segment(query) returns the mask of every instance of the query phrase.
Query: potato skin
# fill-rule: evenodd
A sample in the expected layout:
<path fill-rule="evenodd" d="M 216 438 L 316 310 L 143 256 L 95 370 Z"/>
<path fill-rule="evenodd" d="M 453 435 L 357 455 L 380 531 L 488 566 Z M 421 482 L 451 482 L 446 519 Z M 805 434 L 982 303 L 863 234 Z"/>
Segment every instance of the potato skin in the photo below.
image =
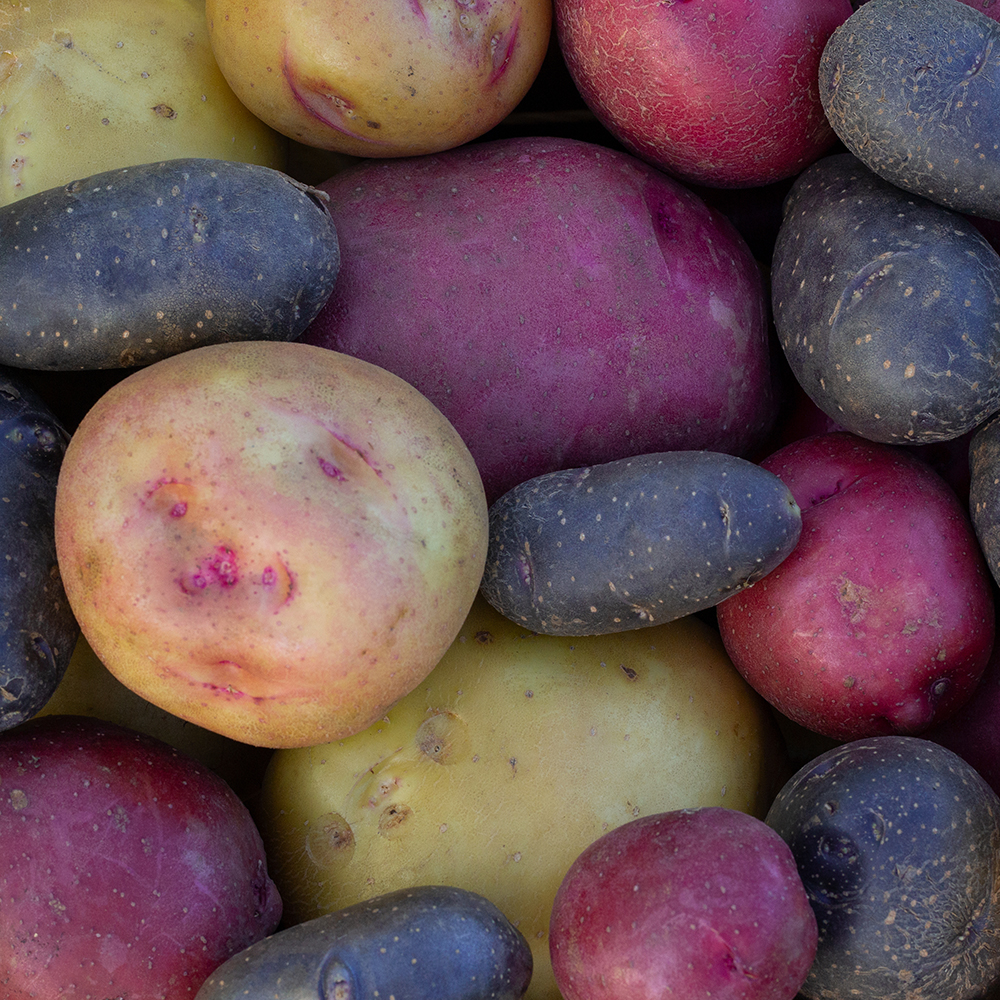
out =
<path fill-rule="evenodd" d="M 340 997 L 404 996 L 414 1000 L 518 1000 L 526 990 L 532 974 L 532 952 L 522 933 L 488 900 L 477 893 L 450 885 L 423 885 L 387 893 L 286 928 L 246 948 L 219 966 L 202 986 L 195 1000 L 227 1000 L 280 993 L 283 1000 L 318 1000 L 330 1000 Z"/>
<path fill-rule="evenodd" d="M 825 113 L 843 144 L 872 170 L 899 187 L 962 212 L 993 219 L 1000 219 L 1000 151 L 996 124 L 1000 116 L 1000 23 L 968 5 L 950 0 L 868 0 L 828 39 L 819 65 L 819 90 Z"/>
<path fill-rule="evenodd" d="M 681 451 L 649 454 L 588 467 L 544 474 L 515 487 L 490 508 L 490 544 L 481 592 L 504 615 L 538 632 L 561 635 L 583 635 L 622 631 L 666 622 L 714 605 L 769 572 L 795 548 L 801 529 L 801 513 L 791 493 L 778 477 L 749 461 L 714 451 Z"/>
<path fill-rule="evenodd" d="M 796 377 L 815 404 L 847 430 L 879 443 L 922 444 L 959 438 L 1000 408 L 1000 256 L 972 224 L 948 209 L 905 192 L 877 176 L 851 154 L 837 154 L 817 162 L 799 176 L 787 197 L 772 260 L 772 297 L 775 323 L 783 351 Z"/>
<path fill-rule="evenodd" d="M 22 199 L 0 209 L 0 363 L 16 367 L 52 370 L 117 368 L 144 364 L 194 347 L 234 340 L 292 340 L 302 332 L 330 295 L 339 270 L 340 250 L 335 226 L 316 194 L 281 172 L 264 166 L 201 158 L 182 158 L 104 172 Z"/>
<path fill-rule="evenodd" d="M 928 740 L 907 736 L 884 736 L 847 743 L 823 753 L 793 775 L 778 794 L 765 820 L 790 844 L 819 924 L 818 953 L 801 992 L 804 997 L 840 1000 L 856 997 L 860 982 L 866 995 L 884 1000 L 969 1000 L 990 995 L 1000 981 L 1000 925 L 996 922 L 1000 894 L 1000 799 L 983 778 L 957 754 Z"/>
<path fill-rule="evenodd" d="M 69 436 L 39 396 L 20 380 L 18 372 L 0 368 L 0 497 L 0 588 L 0 730 L 10 729 L 37 714 L 48 701 L 68 667 L 80 631 L 66 597 L 56 558 L 54 515 L 57 481 Z"/>

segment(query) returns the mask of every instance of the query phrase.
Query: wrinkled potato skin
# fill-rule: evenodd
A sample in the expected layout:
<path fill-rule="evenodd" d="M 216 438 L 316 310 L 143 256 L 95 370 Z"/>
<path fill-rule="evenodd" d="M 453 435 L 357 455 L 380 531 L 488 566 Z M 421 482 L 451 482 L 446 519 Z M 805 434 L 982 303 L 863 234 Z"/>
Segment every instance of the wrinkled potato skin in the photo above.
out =
<path fill-rule="evenodd" d="M 366 728 L 432 669 L 461 627 L 481 580 L 487 543 L 486 501 L 472 458 L 451 425 L 408 384 L 365 362 L 297 343 L 250 342 L 193 349 L 142 369 L 108 391 L 82 420 L 67 449 L 56 497 L 56 545 L 70 603 L 94 652 L 115 676 L 147 700 L 207 729 L 258 746 L 299 746 L 335 739 Z"/>
<path fill-rule="evenodd" d="M 305 749 L 276 751 L 265 774 L 257 818 L 289 924 L 404 886 L 441 883 L 476 891 L 493 901 L 526 937 L 534 953 L 534 970 L 527 1000 L 558 1000 L 548 948 L 549 913 L 560 881 L 577 855 L 601 834 L 640 815 L 699 805 L 723 805 L 761 817 L 789 769 L 765 703 L 739 678 L 713 630 L 693 616 L 644 630 L 605 636 L 561 637 L 534 634 L 507 620 L 479 598 L 449 651 L 427 678 L 368 730 L 345 741 Z"/>
<path fill-rule="evenodd" d="M 195 0 L 137 0 L 123 5 L 87 0 L 18 0 L 0 9 L 0 205 L 106 170 L 154 161 L 192 156 L 226 159 L 285 169 L 288 143 L 238 101 L 219 70 L 211 50 L 203 5 Z"/>
<path fill-rule="evenodd" d="M 552 21 L 552 0 L 416 0 L 370 5 L 354 0 L 319 0 L 309 3 L 255 0 L 208 0 L 206 7 L 212 46 L 223 74 L 244 103 L 277 130 L 307 145 L 360 157 L 392 157 L 441 151 L 474 139 L 496 125 L 517 105 L 537 76 L 548 46 Z"/>

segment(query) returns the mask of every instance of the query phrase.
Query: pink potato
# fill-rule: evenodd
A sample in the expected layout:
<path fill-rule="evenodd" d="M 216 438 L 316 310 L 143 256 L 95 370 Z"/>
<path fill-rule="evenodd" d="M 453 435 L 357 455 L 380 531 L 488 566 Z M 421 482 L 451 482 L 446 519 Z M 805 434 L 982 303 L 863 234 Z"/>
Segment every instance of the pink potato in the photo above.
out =
<path fill-rule="evenodd" d="M 556 34 L 568 68 L 582 96 L 602 124 L 630 151 L 676 176 L 695 183 L 721 187 L 759 187 L 797 174 L 834 145 L 836 138 L 819 102 L 818 69 L 823 48 L 832 32 L 853 13 L 850 0 L 647 0 L 622 4 L 613 0 L 555 0 Z"/>
<path fill-rule="evenodd" d="M 716 607 L 723 642 L 737 669 L 760 694 L 786 716 L 810 730 L 841 741 L 888 734 L 917 734 L 944 720 L 970 699 L 987 666 L 994 640 L 995 616 L 989 573 L 966 510 L 942 475 L 903 447 L 874 443 L 843 431 L 815 435 L 786 445 L 759 463 L 786 483 L 801 508 L 802 530 L 797 548 L 770 575 Z"/>
<path fill-rule="evenodd" d="M 781 837 L 759 818 L 717 806 L 650 814 L 613 829 L 588 846 L 571 865 L 555 896 L 550 926 L 550 949 L 556 981 L 564 1000 L 700 1000 L 791 1000 L 805 980 L 817 950 L 818 926 L 790 848 Z"/>
<path fill-rule="evenodd" d="M 33 719 L 0 736 L 0 937 L 4 941 L 0 968 L 0 995 L 6 1000 L 53 1000 L 58 997 L 189 1000 L 218 965 L 277 929 L 283 904 L 269 876 L 262 841 L 245 805 L 221 778 L 188 756 L 151 737 L 84 716 L 49 716 Z"/>
<path fill-rule="evenodd" d="M 334 294 L 301 339 L 364 359 L 401 375 L 435 403 L 457 428 L 477 462 L 490 503 L 519 482 L 547 472 L 663 450 L 702 449 L 740 455 L 764 437 L 776 410 L 770 363 L 765 292 L 757 264 L 733 226 L 686 188 L 631 155 L 579 140 L 528 137 L 472 145 L 434 156 L 358 164 L 323 183 L 344 251 Z"/>
<path fill-rule="evenodd" d="M 305 344 L 261 341 L 196 348 L 141 369 L 108 390 L 82 419 L 66 449 L 56 493 L 56 551 L 70 605 L 94 653 L 121 682 L 158 707 L 227 737 L 259 746 L 301 746 L 337 739 L 366 728 L 429 673 L 457 635 L 479 588 L 488 540 L 487 510 L 482 485 L 468 449 L 438 410 L 406 382 L 372 364 Z"/>

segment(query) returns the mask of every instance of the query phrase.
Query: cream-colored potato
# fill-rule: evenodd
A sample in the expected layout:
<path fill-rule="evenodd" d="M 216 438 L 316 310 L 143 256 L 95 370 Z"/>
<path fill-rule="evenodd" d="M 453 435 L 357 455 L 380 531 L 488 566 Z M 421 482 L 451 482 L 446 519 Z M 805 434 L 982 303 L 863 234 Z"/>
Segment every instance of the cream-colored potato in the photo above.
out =
<path fill-rule="evenodd" d="M 258 816 L 272 871 L 285 903 L 285 920 L 295 923 L 402 886 L 445 883 L 477 891 L 494 902 L 523 932 L 533 948 L 535 970 L 528 998 L 550 1000 L 557 995 L 548 954 L 548 918 L 558 884 L 577 855 L 602 833 L 636 817 L 676 808 L 718 804 L 762 816 L 789 771 L 779 736 L 766 706 L 735 671 L 714 631 L 694 617 L 619 635 L 569 638 L 533 634 L 502 618 L 479 598 L 448 653 L 422 683 L 373 726 L 350 739 L 313 748 L 276 751 L 265 774 Z"/>
<path fill-rule="evenodd" d="M 423 679 L 453 642 L 477 593 L 489 536 L 486 501 L 476 466 L 457 432 L 431 403 L 402 379 L 365 361 L 297 342 L 249 341 L 194 348 L 140 369 L 114 385 L 89 410 L 72 436 L 61 465 L 55 504 L 56 551 L 66 594 L 83 633 L 108 670 L 144 699 L 199 725 L 253 746 L 309 746 L 362 731 Z"/>
<path fill-rule="evenodd" d="M 0 6 L 0 204 L 106 170 L 169 158 L 196 156 L 248 162 L 284 169 L 287 141 L 250 112 L 235 96 L 216 65 L 211 49 L 203 4 L 195 0 L 13 0 Z"/>
<path fill-rule="evenodd" d="M 449 149 L 480 136 L 502 120 L 521 100 L 539 73 L 548 45 L 552 21 L 552 0 L 313 0 L 207 0 L 206 9 L 212 46 L 222 72 L 242 101 L 265 121 L 295 141 L 356 156 L 384 157 L 423 154 Z"/>

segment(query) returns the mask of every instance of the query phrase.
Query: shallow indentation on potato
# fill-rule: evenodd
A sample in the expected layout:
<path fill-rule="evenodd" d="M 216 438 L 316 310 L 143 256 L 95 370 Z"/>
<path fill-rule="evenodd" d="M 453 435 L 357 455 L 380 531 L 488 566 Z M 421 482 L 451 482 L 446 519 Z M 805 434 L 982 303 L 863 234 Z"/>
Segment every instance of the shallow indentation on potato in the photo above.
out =
<path fill-rule="evenodd" d="M 463 720 L 450 711 L 437 711 L 423 722 L 417 730 L 415 737 L 415 746 L 423 758 L 442 764 L 452 764 L 466 757 L 469 746 L 467 726 Z"/>
<path fill-rule="evenodd" d="M 401 836 L 404 832 L 403 828 L 412 815 L 412 809 L 407 805 L 400 803 L 393 803 L 385 808 L 379 818 L 378 827 L 378 832 L 380 836 L 390 839 Z"/>

